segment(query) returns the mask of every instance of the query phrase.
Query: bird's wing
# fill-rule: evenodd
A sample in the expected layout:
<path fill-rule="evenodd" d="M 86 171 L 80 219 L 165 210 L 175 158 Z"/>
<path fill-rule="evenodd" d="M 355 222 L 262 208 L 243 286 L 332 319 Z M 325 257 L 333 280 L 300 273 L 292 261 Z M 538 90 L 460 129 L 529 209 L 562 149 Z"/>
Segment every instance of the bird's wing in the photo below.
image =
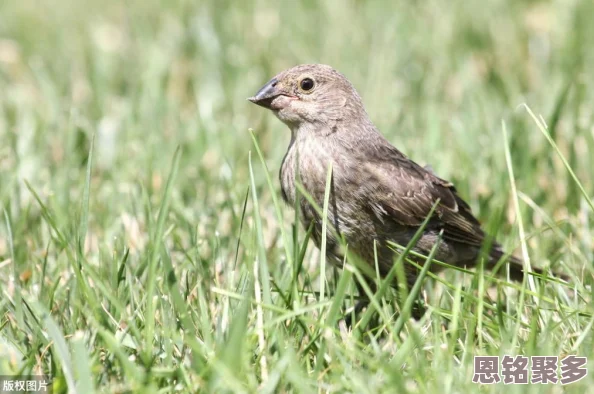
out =
<path fill-rule="evenodd" d="M 365 172 L 369 179 L 373 179 L 375 203 L 381 204 L 381 211 L 386 212 L 389 218 L 402 225 L 416 227 L 421 225 L 437 201 L 439 202 L 429 223 L 429 227 L 443 231 L 443 237 L 450 240 L 477 246 L 481 245 L 485 237 L 478 221 L 473 215 L 468 204 L 459 197 L 453 184 L 438 177 L 409 159 L 395 148 L 390 146 L 384 148 L 374 156 L 375 160 L 364 162 Z"/>

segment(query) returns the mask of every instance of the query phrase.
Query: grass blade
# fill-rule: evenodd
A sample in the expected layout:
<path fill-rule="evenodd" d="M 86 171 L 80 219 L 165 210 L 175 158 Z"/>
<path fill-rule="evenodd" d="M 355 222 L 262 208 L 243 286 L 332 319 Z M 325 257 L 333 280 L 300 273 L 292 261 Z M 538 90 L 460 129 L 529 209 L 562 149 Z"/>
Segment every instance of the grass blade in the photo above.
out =
<path fill-rule="evenodd" d="M 155 305 L 154 298 L 156 291 L 156 285 L 157 267 L 160 255 L 160 249 L 162 245 L 162 239 L 164 231 L 165 221 L 168 214 L 172 191 L 173 184 L 177 175 L 180 158 L 180 147 L 178 146 L 173 157 L 170 171 L 164 191 L 157 221 L 157 226 L 151 244 L 147 279 L 145 327 L 145 347 L 144 352 L 145 360 L 149 360 L 152 356 L 152 352 L 155 327 Z"/>
<path fill-rule="evenodd" d="M 78 251 L 79 259 L 81 259 L 84 254 L 84 249 L 85 241 L 88 229 L 88 221 L 89 207 L 90 191 L 91 177 L 93 161 L 93 155 L 95 136 L 93 133 L 88 156 L 87 164 L 84 188 L 83 193 L 81 198 L 80 217 L 78 236 Z"/>

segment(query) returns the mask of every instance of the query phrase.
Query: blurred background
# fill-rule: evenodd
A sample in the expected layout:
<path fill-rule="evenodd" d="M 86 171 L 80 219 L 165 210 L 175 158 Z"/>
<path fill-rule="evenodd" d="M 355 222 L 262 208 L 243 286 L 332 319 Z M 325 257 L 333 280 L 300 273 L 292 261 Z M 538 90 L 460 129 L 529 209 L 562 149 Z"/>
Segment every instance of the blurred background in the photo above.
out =
<path fill-rule="evenodd" d="M 290 229 L 294 217 L 287 208 L 284 223 L 275 215 L 271 197 L 280 190 L 276 176 L 290 137 L 289 130 L 270 113 L 245 101 L 276 73 L 300 63 L 328 63 L 346 75 L 360 92 L 371 118 L 392 143 L 420 164 L 430 164 L 439 176 L 452 180 L 480 219 L 512 250 L 519 247 L 501 123 L 505 125 L 530 248 L 536 265 L 582 264 L 593 260 L 592 213 L 582 192 L 524 106 L 525 102 L 548 127 L 548 131 L 589 195 L 593 195 L 594 145 L 594 23 L 594 3 L 587 0 L 403 2 L 375 1 L 191 1 L 5 0 L 0 3 L 0 203 L 13 227 L 0 225 L 0 287 L 11 294 L 18 282 L 26 296 L 37 298 L 42 281 L 56 292 L 54 310 L 69 302 L 68 285 L 73 283 L 73 267 L 55 230 L 60 228 L 66 239 L 77 231 L 92 135 L 95 141 L 85 253 L 91 264 L 101 268 L 129 247 L 131 267 L 143 267 L 176 146 L 181 148 L 179 170 L 170 194 L 171 207 L 165 228 L 176 269 L 182 277 L 189 270 L 224 272 L 235 262 L 243 207 L 250 182 L 248 158 L 251 152 L 270 270 L 285 259 L 280 244 L 280 228 Z M 253 128 L 276 189 L 272 192 L 266 185 L 265 170 L 255 152 L 248 129 Z M 254 257 L 254 234 L 240 241 L 238 262 Z M 246 226 L 253 229 L 253 203 L 247 204 Z M 10 279 L 12 254 L 16 280 Z M 70 327 L 66 315 L 60 327 Z"/>
<path fill-rule="evenodd" d="M 58 208 L 66 211 L 75 197 L 92 135 L 96 135 L 97 172 L 92 197 L 98 207 L 109 202 L 109 213 L 96 218 L 98 226 L 107 231 L 117 216 L 130 210 L 130 187 L 139 182 L 150 188 L 160 186 L 176 146 L 181 145 L 183 153 L 176 199 L 191 207 L 187 215 L 205 215 L 204 227 L 227 232 L 225 219 L 209 224 L 208 215 L 224 212 L 229 192 L 238 198 L 247 188 L 247 157 L 252 144 L 247 129 L 253 127 L 273 173 L 278 169 L 290 134 L 278 120 L 245 100 L 274 74 L 297 63 L 328 63 L 345 74 L 360 92 L 372 119 L 393 144 L 422 164 L 430 163 L 440 176 L 454 180 L 475 209 L 494 198 L 499 206 L 508 200 L 501 121 L 507 122 L 519 188 L 559 219 L 579 208 L 579 197 L 558 160 L 521 105 L 526 103 L 546 120 L 550 131 L 580 178 L 589 183 L 594 162 L 592 152 L 592 85 L 594 77 L 588 65 L 594 64 L 594 28 L 588 21 L 594 7 L 589 1 L 447 2 L 430 1 L 417 4 L 355 1 L 300 2 L 252 1 L 243 2 L 209 1 L 24 1 L 4 1 L 0 7 L 0 164 L 0 201 L 5 205 L 32 198 L 22 187 L 23 178 L 52 198 Z M 479 211 L 484 220 L 488 213 Z"/>
<path fill-rule="evenodd" d="M 414 5 L 355 1 L 302 2 L 148 1 L 81 1 L 5 1 L 0 7 L 0 67 L 1 199 L 4 205 L 15 197 L 30 198 L 30 193 L 19 193 L 23 179 L 54 197 L 57 205 L 67 209 L 74 196 L 69 185 L 76 184 L 87 156 L 91 134 L 96 134 L 97 182 L 93 199 L 111 202 L 110 212 L 126 211 L 126 194 L 126 186 L 139 180 L 147 186 L 159 186 L 177 144 L 183 147 L 179 196 L 199 215 L 218 210 L 230 193 L 244 194 L 248 153 L 251 143 L 247 128 L 254 128 L 272 170 L 277 171 L 290 134 L 278 120 L 245 100 L 275 73 L 299 63 L 327 63 L 346 74 L 360 92 L 373 120 L 390 141 L 422 164 L 430 163 L 440 176 L 455 179 L 464 196 L 477 204 L 484 198 L 508 199 L 501 128 L 504 119 L 510 132 L 512 152 L 521 190 L 548 207 L 549 213 L 563 215 L 578 208 L 579 195 L 572 191 L 565 172 L 529 116 L 519 107 L 523 102 L 542 115 L 550 131 L 582 180 L 590 181 L 594 155 L 587 151 L 592 147 L 592 74 L 587 66 L 594 63 L 592 45 L 594 27 L 587 21 L 594 8 L 588 1 L 448 2 L 429 1 Z"/>

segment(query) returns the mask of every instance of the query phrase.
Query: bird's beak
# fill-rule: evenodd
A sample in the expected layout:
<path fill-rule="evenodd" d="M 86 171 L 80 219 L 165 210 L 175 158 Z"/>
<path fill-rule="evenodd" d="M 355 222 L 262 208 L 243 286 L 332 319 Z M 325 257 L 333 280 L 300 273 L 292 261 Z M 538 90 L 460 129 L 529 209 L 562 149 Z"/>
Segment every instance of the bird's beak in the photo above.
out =
<path fill-rule="evenodd" d="M 248 98 L 249 101 L 253 103 L 261 106 L 268 109 L 271 109 L 272 100 L 278 96 L 283 94 L 283 92 L 276 88 L 278 81 L 275 77 L 267 83 L 252 97 Z"/>

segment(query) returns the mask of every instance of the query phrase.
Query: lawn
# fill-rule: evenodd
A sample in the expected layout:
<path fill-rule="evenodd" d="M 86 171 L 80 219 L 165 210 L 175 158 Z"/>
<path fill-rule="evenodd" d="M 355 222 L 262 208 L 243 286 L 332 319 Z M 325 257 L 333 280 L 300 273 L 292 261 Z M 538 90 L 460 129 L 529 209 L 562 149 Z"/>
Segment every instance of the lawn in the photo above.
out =
<path fill-rule="evenodd" d="M 55 393 L 291 392 L 414 393 L 526 392 L 585 393 L 594 385 L 593 287 L 594 271 L 594 29 L 594 3 L 585 0 L 472 2 L 304 1 L 4 0 L 0 9 L 0 375 L 52 375 Z M 276 73 L 299 63 L 328 63 L 345 74 L 357 88 L 373 121 L 392 143 L 422 165 L 430 164 L 439 177 L 450 179 L 484 225 L 511 252 L 528 259 L 532 265 L 568 274 L 570 282 L 535 277 L 521 284 L 501 276 L 450 269 L 437 276 L 428 274 L 419 289 L 429 310 L 420 321 L 406 319 L 411 305 L 397 302 L 394 289 L 378 295 L 349 331 L 342 320 L 357 297 L 355 283 L 362 274 L 347 260 L 344 271 L 330 266 L 310 242 L 291 208 L 281 202 L 278 172 L 291 132 L 270 113 L 245 101 Z M 473 382 L 474 356 L 587 356 L 587 377 L 568 385 L 483 385 Z"/>

